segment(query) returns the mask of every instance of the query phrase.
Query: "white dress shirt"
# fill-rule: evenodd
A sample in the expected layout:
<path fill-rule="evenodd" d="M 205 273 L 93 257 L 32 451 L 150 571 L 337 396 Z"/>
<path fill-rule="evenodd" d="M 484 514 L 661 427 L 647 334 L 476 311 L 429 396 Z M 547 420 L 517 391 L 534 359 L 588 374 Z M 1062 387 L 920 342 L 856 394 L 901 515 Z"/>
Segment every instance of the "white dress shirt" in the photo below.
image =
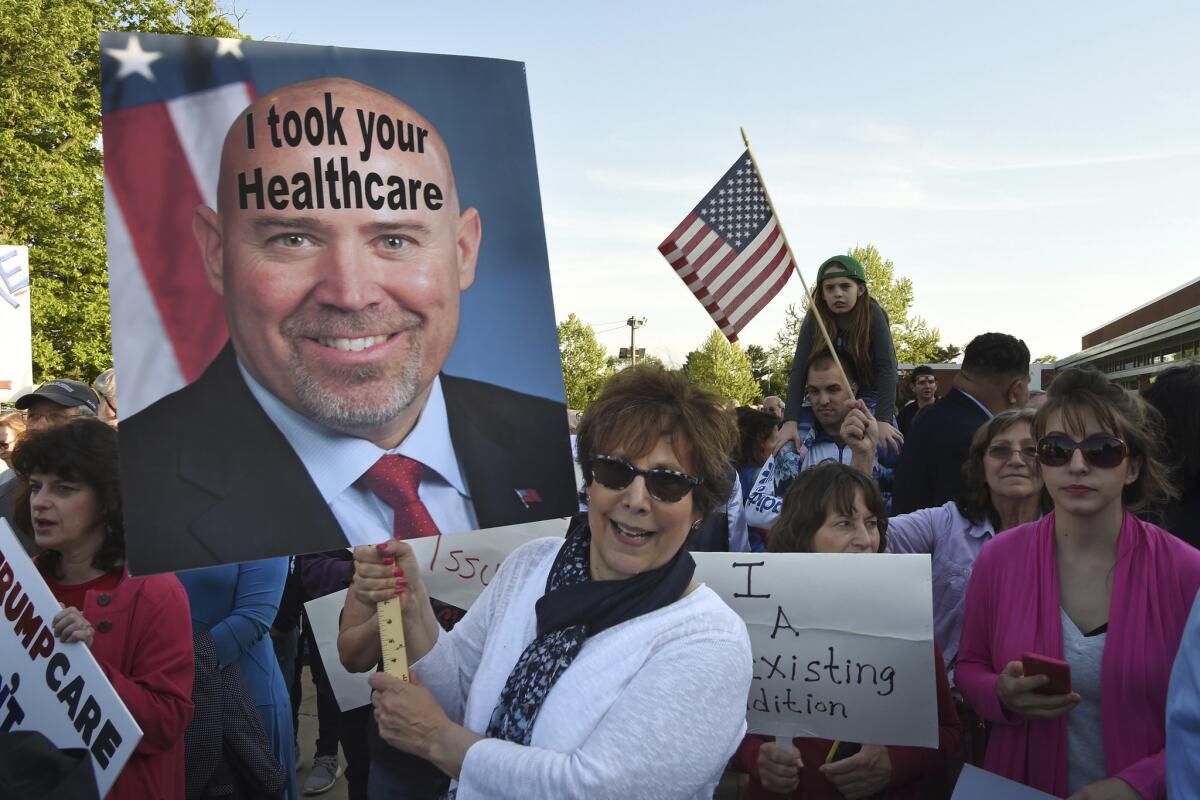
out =
<path fill-rule="evenodd" d="M 368 440 L 339 433 L 296 412 L 255 381 L 239 360 L 238 367 L 248 387 L 263 409 L 289 442 L 342 528 L 350 545 L 377 543 L 391 538 L 393 531 L 393 510 L 357 481 L 385 454 L 399 454 L 418 461 L 424 466 L 418 492 L 442 534 L 476 530 L 478 525 L 469 490 L 451 440 L 447 413 L 439 377 L 434 380 L 427 400 L 415 425 L 398 447 L 385 451 Z"/>

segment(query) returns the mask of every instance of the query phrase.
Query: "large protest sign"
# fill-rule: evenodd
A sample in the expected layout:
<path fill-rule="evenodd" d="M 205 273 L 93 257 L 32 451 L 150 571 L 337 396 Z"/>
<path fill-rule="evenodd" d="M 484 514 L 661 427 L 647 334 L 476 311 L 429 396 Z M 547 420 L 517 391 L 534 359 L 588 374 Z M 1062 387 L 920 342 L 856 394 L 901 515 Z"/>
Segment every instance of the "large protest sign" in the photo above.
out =
<path fill-rule="evenodd" d="M 0 244 L 0 402 L 9 402 L 33 390 L 28 247 Z"/>
<path fill-rule="evenodd" d="M 0 520 L 0 603 L 5 611 L 0 619 L 0 731 L 38 730 L 58 747 L 88 749 L 100 795 L 107 793 L 143 735 L 85 644 L 57 642 L 50 625 L 60 606 L 5 520 Z"/>
<path fill-rule="evenodd" d="M 522 544 L 537 538 L 565 536 L 568 519 L 552 519 L 530 524 L 455 535 L 410 540 L 422 569 L 422 579 L 432 597 L 462 609 L 468 609 L 494 576 L 504 558 Z M 336 646 L 340 615 L 345 601 L 346 590 L 306 602 L 305 607 L 332 688 L 340 708 L 344 711 L 369 703 L 368 673 L 349 673 L 341 665 Z"/>
<path fill-rule="evenodd" d="M 938 726 L 933 637 L 930 562 L 924 555 L 696 553 L 696 579 L 709 585 L 744 619 L 750 634 L 754 658 L 753 678 L 747 702 L 747 721 L 751 732 L 793 737 L 814 737 L 875 744 L 937 747 Z"/>
<path fill-rule="evenodd" d="M 101 87 L 115 367 L 121 376 L 122 473 L 130 570 L 139 574 L 316 551 L 383 540 L 393 535 L 392 508 L 417 491 L 433 519 L 403 517 L 396 526 L 447 534 L 565 516 L 576 509 L 563 390 L 523 64 L 498 60 L 142 34 L 104 33 L 101 42 Z M 415 460 L 383 464 L 379 486 L 362 479 L 385 451 Z"/>

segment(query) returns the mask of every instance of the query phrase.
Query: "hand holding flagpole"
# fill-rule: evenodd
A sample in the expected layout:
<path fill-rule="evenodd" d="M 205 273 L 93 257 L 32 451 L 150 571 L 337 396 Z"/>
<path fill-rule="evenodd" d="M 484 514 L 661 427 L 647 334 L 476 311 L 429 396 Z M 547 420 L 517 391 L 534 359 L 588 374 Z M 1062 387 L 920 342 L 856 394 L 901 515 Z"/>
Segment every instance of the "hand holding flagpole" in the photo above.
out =
<path fill-rule="evenodd" d="M 762 176 L 762 172 L 757 162 L 749 138 L 743 126 L 740 130 L 752 163 L 761 183 L 764 195 L 778 226 L 785 246 L 794 263 L 795 259 L 778 214 Z M 841 362 L 823 318 L 818 309 L 811 309 L 822 336 L 838 370 L 844 385 L 851 398 L 854 399 L 854 393 L 850 382 Z M 796 272 L 801 281 L 805 296 L 811 304 L 812 295 L 803 276 L 803 270 L 797 268 Z M 792 403 L 792 398 L 787 399 Z"/>

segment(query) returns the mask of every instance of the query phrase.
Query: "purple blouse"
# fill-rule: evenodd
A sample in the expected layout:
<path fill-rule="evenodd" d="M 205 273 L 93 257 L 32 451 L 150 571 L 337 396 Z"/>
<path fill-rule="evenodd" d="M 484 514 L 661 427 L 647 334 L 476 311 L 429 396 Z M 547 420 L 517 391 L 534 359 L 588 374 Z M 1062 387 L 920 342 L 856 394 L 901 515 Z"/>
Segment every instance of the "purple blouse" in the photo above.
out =
<path fill-rule="evenodd" d="M 935 635 L 944 655 L 947 669 L 952 678 L 958 650 L 967 588 L 975 560 L 985 544 L 996 535 L 987 519 L 981 524 L 974 524 L 963 516 L 954 502 L 950 501 L 939 507 L 928 508 L 889 518 L 887 530 L 887 553 L 926 553 L 931 555 L 933 614 Z"/>

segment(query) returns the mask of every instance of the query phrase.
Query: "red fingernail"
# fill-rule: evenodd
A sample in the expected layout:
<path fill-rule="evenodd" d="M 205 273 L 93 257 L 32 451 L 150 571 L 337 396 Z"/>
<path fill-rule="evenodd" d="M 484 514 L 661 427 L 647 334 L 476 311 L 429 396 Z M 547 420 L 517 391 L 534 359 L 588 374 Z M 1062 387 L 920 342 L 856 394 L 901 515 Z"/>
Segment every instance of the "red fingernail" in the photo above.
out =
<path fill-rule="evenodd" d="M 394 576 L 398 578 L 405 576 L 403 570 L 398 568 L 394 572 Z"/>
<path fill-rule="evenodd" d="M 384 543 L 379 543 L 376 548 L 382 551 L 386 549 L 387 548 L 387 544 L 385 541 Z"/>
<path fill-rule="evenodd" d="M 402 578 L 398 578 L 396 581 L 396 585 L 399 587 L 403 587 L 407 585 L 406 579 Z"/>
<path fill-rule="evenodd" d="M 386 565 L 393 565 L 394 561 L 395 560 L 391 557 L 385 557 L 382 562 Z"/>
<path fill-rule="evenodd" d="M 396 571 L 396 575 L 398 576 L 402 576 L 404 575 L 404 571 L 402 567 L 397 567 Z"/>
<path fill-rule="evenodd" d="M 395 592 L 396 595 L 399 596 L 404 594 L 405 589 L 401 588 L 397 588 Z"/>

